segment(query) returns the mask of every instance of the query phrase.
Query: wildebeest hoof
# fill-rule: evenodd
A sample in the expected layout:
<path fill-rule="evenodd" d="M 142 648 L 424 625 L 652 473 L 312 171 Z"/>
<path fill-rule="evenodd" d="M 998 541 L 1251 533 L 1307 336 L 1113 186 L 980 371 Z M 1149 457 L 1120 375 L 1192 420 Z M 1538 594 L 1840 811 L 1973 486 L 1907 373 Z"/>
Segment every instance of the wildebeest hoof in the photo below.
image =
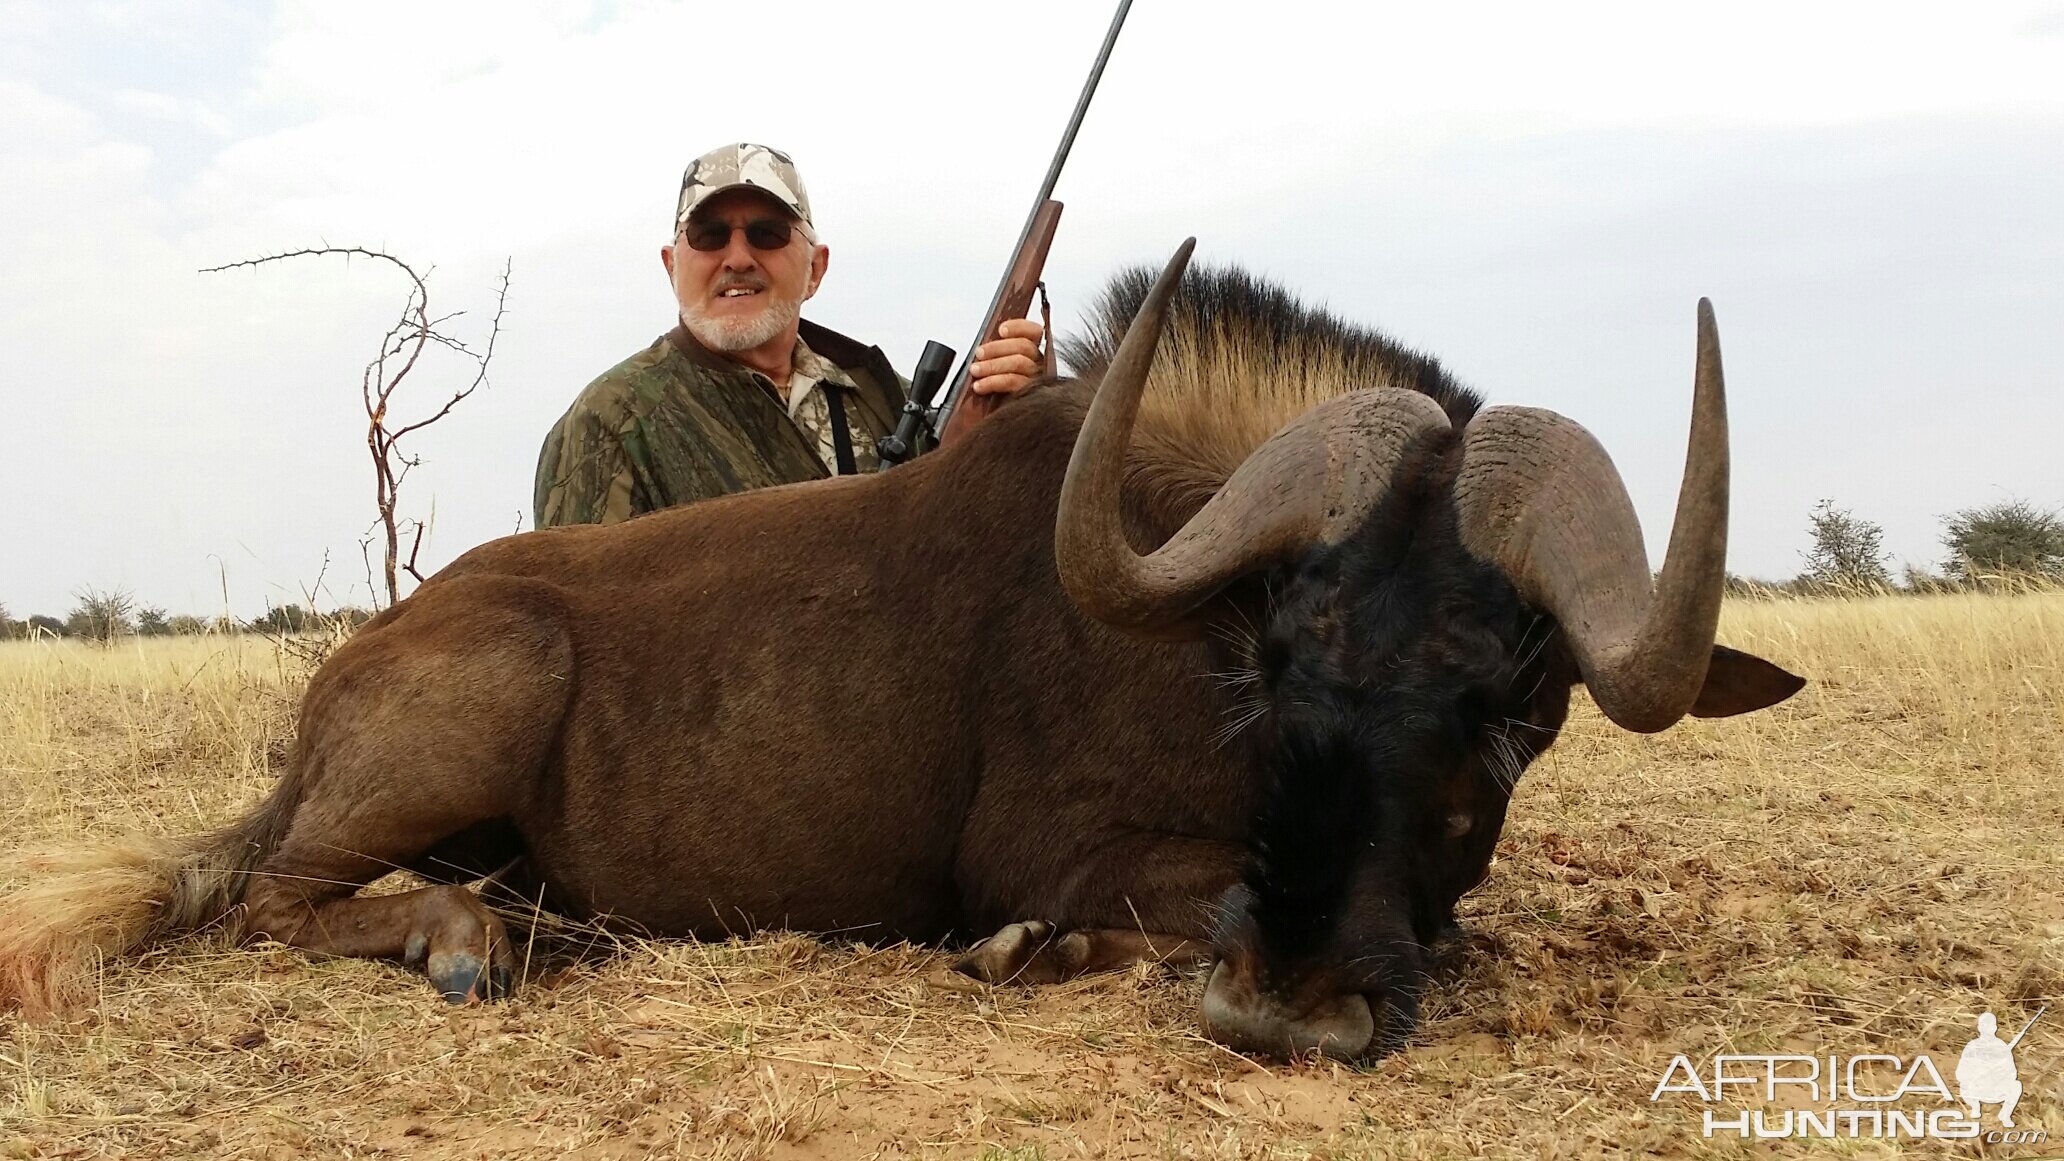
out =
<path fill-rule="evenodd" d="M 1017 974 L 1052 937 L 1052 925 L 1043 921 L 1033 920 L 1008 925 L 969 950 L 954 966 L 957 971 L 992 984 L 1010 982 Z"/>
<path fill-rule="evenodd" d="M 444 999 L 449 1003 L 458 1004 L 506 997 L 512 989 L 513 973 L 507 965 L 496 963 L 489 967 L 483 980 L 480 957 L 465 952 L 428 955 L 428 938 L 419 934 L 410 937 L 405 948 L 404 961 L 406 966 L 426 971 Z"/>
<path fill-rule="evenodd" d="M 508 939 L 500 921 L 468 891 L 456 886 L 426 888 L 415 897 L 419 908 L 414 929 L 405 937 L 401 955 L 405 964 L 425 972 L 442 997 L 451 1004 L 475 1003 L 508 996 L 512 980 Z"/>
<path fill-rule="evenodd" d="M 467 952 L 430 954 L 427 961 L 427 973 L 442 997 L 450 1004 L 458 1005 L 481 1002 L 506 996 L 510 987 L 510 970 L 502 965 L 486 965 L 479 957 Z"/>
<path fill-rule="evenodd" d="M 1080 932 L 1055 939 L 1052 923 L 1032 920 L 1008 925 L 969 951 L 954 965 L 956 970 L 991 984 L 1038 984 L 1059 982 L 1078 974 L 1087 958 L 1089 940 Z"/>

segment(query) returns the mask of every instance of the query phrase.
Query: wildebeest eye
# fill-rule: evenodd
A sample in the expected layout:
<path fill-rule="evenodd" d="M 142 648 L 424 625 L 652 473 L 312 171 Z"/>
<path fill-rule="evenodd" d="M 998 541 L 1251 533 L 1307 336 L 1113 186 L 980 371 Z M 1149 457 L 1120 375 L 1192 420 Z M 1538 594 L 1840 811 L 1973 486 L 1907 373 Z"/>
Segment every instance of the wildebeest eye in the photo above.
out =
<path fill-rule="evenodd" d="M 1449 838 L 1458 838 L 1470 831 L 1474 824 L 1473 816 L 1466 812 L 1451 812 L 1446 819 L 1446 833 Z"/>

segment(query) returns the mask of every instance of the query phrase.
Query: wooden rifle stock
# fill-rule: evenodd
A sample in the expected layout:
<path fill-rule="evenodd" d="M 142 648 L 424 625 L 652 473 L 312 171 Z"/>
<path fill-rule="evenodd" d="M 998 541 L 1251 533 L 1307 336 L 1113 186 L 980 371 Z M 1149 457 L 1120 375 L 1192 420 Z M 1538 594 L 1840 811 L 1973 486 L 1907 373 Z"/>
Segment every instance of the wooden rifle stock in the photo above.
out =
<path fill-rule="evenodd" d="M 1133 0 L 1119 0 L 1118 6 L 1037 194 L 1003 283 L 999 285 L 988 312 L 959 372 L 933 408 L 931 396 L 944 376 L 943 367 L 954 355 L 950 348 L 929 343 L 895 431 L 876 444 L 877 455 L 884 470 L 918 452 L 920 428 L 928 425 L 942 445 L 962 437 L 1001 403 L 1001 397 L 973 394 L 968 390 L 976 347 L 995 339 L 1003 321 L 1025 316 L 1041 283 L 1041 275 L 1058 226 L 1062 205 L 1051 196 Z M 1054 373 L 1053 338 L 1046 335 L 1045 374 Z"/>
<path fill-rule="evenodd" d="M 1057 230 L 1063 204 L 1049 197 L 1036 210 L 1029 233 L 1013 259 L 995 309 L 982 325 L 980 343 L 997 339 L 1002 322 L 1027 316 Z M 969 375 L 964 371 L 962 383 L 957 383 L 949 396 L 951 411 L 939 438 L 942 445 L 953 442 L 994 411 L 1003 397 L 975 394 L 967 390 Z M 971 352 L 969 365 L 975 360 Z"/>

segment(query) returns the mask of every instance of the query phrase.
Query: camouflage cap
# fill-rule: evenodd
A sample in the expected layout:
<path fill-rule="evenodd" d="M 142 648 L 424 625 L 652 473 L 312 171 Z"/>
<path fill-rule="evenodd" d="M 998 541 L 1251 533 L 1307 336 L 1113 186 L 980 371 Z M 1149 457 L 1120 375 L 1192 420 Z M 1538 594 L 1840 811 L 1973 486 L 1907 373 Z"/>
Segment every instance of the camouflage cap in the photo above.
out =
<path fill-rule="evenodd" d="M 758 144 L 734 143 L 715 148 L 691 162 L 684 173 L 678 200 L 674 226 L 677 231 L 701 203 L 725 190 L 742 187 L 757 188 L 776 198 L 806 224 L 812 224 L 807 192 L 791 158 L 783 152 Z"/>

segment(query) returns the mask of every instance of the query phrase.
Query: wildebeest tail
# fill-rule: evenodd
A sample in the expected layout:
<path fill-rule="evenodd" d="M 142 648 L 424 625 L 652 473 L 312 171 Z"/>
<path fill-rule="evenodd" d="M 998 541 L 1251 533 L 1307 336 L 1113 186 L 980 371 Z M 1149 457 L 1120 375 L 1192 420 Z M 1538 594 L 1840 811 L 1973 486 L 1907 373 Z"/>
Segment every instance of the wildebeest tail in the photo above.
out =
<path fill-rule="evenodd" d="M 139 836 L 117 842 L 16 854 L 6 876 L 18 885 L 0 897 L 0 1012 L 16 1008 L 30 1015 L 65 1011 L 87 998 L 100 962 L 218 922 L 242 900 L 249 873 L 276 849 L 301 798 L 300 778 L 290 770 L 267 798 L 239 822 L 213 833 L 173 838 Z"/>

